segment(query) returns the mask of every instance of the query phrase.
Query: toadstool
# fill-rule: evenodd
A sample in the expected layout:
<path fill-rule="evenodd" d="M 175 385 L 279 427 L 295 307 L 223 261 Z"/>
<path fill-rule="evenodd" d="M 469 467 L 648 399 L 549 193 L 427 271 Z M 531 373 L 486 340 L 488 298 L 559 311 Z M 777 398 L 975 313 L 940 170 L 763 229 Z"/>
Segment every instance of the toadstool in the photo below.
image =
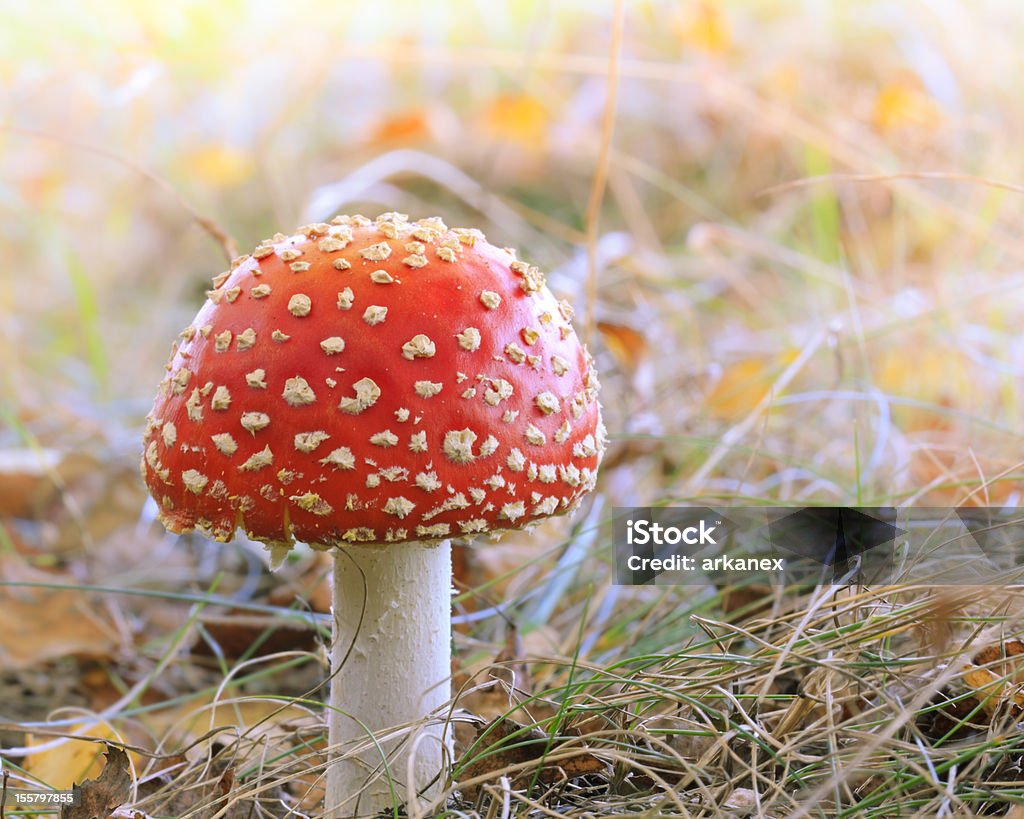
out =
<path fill-rule="evenodd" d="M 329 740 L 334 759 L 327 771 L 327 815 L 372 814 L 397 803 L 439 793 L 450 744 L 439 715 L 450 696 L 450 538 L 515 529 L 573 509 L 594 484 L 605 441 L 593 362 L 573 331 L 571 307 L 552 296 L 539 270 L 470 229 L 449 229 L 438 217 L 413 221 L 393 212 L 375 219 L 346 215 L 265 240 L 216 278 L 205 305 L 176 342 L 146 427 L 141 472 L 171 532 L 199 531 L 224 542 L 238 529 L 268 546 L 276 563 L 297 540 L 335 553 Z M 382 775 L 381 752 L 365 735 L 432 716 L 423 738 L 383 741 L 388 775 Z"/>

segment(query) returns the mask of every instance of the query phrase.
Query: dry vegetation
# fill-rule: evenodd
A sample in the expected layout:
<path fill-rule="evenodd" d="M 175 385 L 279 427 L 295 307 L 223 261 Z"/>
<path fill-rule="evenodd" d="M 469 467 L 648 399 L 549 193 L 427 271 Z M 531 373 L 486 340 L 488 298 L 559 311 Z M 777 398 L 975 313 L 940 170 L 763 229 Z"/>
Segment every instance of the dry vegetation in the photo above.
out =
<path fill-rule="evenodd" d="M 301 550 L 272 576 L 257 545 L 168 536 L 155 523 L 136 469 L 142 424 L 170 344 L 225 261 L 217 230 L 247 248 L 263 235 L 338 212 L 442 214 L 450 224 L 474 225 L 546 269 L 553 289 L 573 302 L 598 361 L 612 446 L 588 512 L 525 535 L 464 546 L 457 579 L 456 693 L 462 754 L 444 811 L 457 816 L 763 815 L 767 816 L 1024 815 L 1024 745 L 1016 655 L 1024 652 L 1021 588 L 828 588 L 777 597 L 726 589 L 630 588 L 610 585 L 611 507 L 695 502 L 1021 505 L 1024 326 L 1022 165 L 1024 10 L 1013 0 L 622 3 L 621 57 L 609 77 L 617 10 L 604 3 L 136 3 L 95 4 L 39 3 L 17 16 L 1 10 L 0 240 L 6 248 L 0 293 L 0 754 L 12 788 L 33 781 L 60 788 L 101 773 L 103 746 L 65 734 L 123 742 L 129 751 L 120 817 L 317 816 L 324 759 L 322 705 L 327 602 L 323 556 Z M 524 727 L 497 726 L 470 748 L 475 726 L 505 713 Z"/>

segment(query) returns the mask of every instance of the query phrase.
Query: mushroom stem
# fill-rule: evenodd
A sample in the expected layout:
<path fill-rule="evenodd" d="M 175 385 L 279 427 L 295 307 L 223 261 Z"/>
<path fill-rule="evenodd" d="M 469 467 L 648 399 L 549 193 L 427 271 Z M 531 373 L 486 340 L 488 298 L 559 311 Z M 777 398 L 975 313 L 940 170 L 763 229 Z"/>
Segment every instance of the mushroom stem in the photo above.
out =
<path fill-rule="evenodd" d="M 451 757 L 451 736 L 443 724 L 444 706 L 450 698 L 451 571 L 450 541 L 437 544 L 351 545 L 337 551 L 334 562 L 332 673 L 329 721 L 330 762 L 326 775 L 326 817 L 368 816 L 438 795 L 444 784 L 444 765 Z"/>

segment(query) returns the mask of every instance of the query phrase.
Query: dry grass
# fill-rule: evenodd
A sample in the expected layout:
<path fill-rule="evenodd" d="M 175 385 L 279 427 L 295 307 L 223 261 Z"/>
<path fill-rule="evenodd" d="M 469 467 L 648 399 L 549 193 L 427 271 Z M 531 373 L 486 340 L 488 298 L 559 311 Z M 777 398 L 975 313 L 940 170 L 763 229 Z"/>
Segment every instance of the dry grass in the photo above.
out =
<path fill-rule="evenodd" d="M 769 816 L 1020 815 L 1024 794 L 1016 667 L 1003 659 L 1024 629 L 1019 587 L 823 589 L 776 598 L 724 589 L 625 588 L 609 585 L 611 507 L 687 502 L 969 505 L 1019 505 L 1024 466 L 1024 328 L 1021 57 L 1024 15 L 1016 2 L 727 2 L 374 4 L 333 9 L 302 0 L 286 4 L 41 4 L 0 26 L 0 82 L 8 111 L 0 131 L 0 236 L 9 263 L 0 275 L 0 450 L 39 448 L 59 453 L 18 515 L 0 498 L 0 579 L 9 582 L 0 614 L 55 604 L 44 584 L 73 585 L 74 641 L 0 647 L 28 659 L 1 670 L 0 741 L 8 769 L 55 784 L 72 763 L 62 756 L 48 769 L 15 749 L 82 725 L 86 735 L 120 738 L 136 749 L 137 808 L 152 816 L 317 816 L 317 775 L 322 769 L 322 613 L 298 618 L 291 594 L 274 598 L 257 549 L 167 537 L 153 526 L 135 470 L 141 426 L 171 340 L 192 316 L 231 236 L 244 248 L 274 230 L 339 211 L 441 213 L 450 224 L 471 224 L 548 270 L 551 286 L 576 304 L 598 361 L 612 444 L 589 517 L 470 551 L 455 656 L 470 675 L 500 654 L 506 617 L 520 624 L 534 699 L 477 691 L 457 715 L 537 720 L 551 738 L 547 762 L 594 754 L 608 767 L 570 782 L 538 775 L 536 756 L 518 772 L 490 770 L 476 804 L 456 795 L 440 809 L 459 816 L 764 815 Z M 325 566 L 303 551 L 273 580 L 314 601 Z M 264 651 L 225 651 L 224 642 L 251 615 L 259 635 L 291 622 L 294 633 Z M 495 751 L 483 744 L 465 755 L 455 773 Z"/>

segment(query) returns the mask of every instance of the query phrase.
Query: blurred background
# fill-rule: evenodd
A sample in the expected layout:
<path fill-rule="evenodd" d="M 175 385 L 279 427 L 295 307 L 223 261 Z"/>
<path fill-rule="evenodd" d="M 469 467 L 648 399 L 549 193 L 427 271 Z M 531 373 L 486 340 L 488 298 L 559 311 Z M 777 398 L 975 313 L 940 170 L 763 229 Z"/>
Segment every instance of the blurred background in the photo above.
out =
<path fill-rule="evenodd" d="M 207 279 L 225 267 L 224 255 L 197 219 L 211 220 L 245 252 L 262 236 L 341 211 L 440 213 L 451 223 L 473 224 L 551 272 L 551 285 L 599 325 L 590 338 L 605 377 L 604 403 L 618 444 L 610 463 L 634 460 L 629 481 L 607 474 L 605 485 L 634 502 L 712 494 L 828 500 L 1012 495 L 1019 452 L 1022 371 L 1021 191 L 998 185 L 1021 180 L 1023 111 L 1018 92 L 1024 13 L 1012 2 L 726 2 L 722 0 L 623 3 L 613 133 L 601 168 L 615 10 L 609 3 L 441 3 L 321 4 L 296 2 L 10 4 L 0 34 L 5 121 L 0 134 L 0 234 L 10 261 L 0 275 L 0 379 L 3 445 L 43 444 L 135 455 L 137 432 L 172 339 L 200 305 Z M 606 182 L 598 218 L 586 218 L 598 173 Z M 596 276 L 596 304 L 585 302 L 589 276 Z"/>
<path fill-rule="evenodd" d="M 466 610 L 483 611 L 464 639 L 501 640 L 500 600 L 517 609 L 538 650 L 570 650 L 581 621 L 597 630 L 585 650 L 605 659 L 677 643 L 692 627 L 681 617 L 637 635 L 619 607 L 652 591 L 608 589 L 608 535 L 594 528 L 617 506 L 714 500 L 843 504 L 1020 504 L 1024 442 L 1024 237 L 1023 7 L 1012 0 L 636 0 L 632 2 L 216 2 L 105 2 L 8 2 L 0 12 L 0 245 L 0 561 L 6 580 L 207 591 L 266 602 L 270 584 L 250 548 L 168 538 L 152 522 L 137 469 L 141 428 L 172 341 L 199 308 L 210 277 L 226 268 L 225 236 L 245 253 L 263 236 L 343 212 L 442 215 L 450 225 L 475 227 L 548 272 L 551 289 L 572 302 L 602 374 L 602 397 L 612 441 L 581 549 L 565 560 L 569 522 L 467 552 L 460 580 Z M 111 595 L 33 598 L 23 587 L 1 607 L 32 627 L 0 638 L 0 665 L 26 673 L 71 654 L 104 657 L 130 682 L 128 655 L 161 657 L 192 602 L 185 598 L 146 603 Z M 57 700 L 96 709 L 116 699 L 104 677 L 71 674 Z M 286 570 L 288 582 L 312 595 L 326 567 L 307 554 Z M 46 710 L 12 694 L 35 717 Z"/>

